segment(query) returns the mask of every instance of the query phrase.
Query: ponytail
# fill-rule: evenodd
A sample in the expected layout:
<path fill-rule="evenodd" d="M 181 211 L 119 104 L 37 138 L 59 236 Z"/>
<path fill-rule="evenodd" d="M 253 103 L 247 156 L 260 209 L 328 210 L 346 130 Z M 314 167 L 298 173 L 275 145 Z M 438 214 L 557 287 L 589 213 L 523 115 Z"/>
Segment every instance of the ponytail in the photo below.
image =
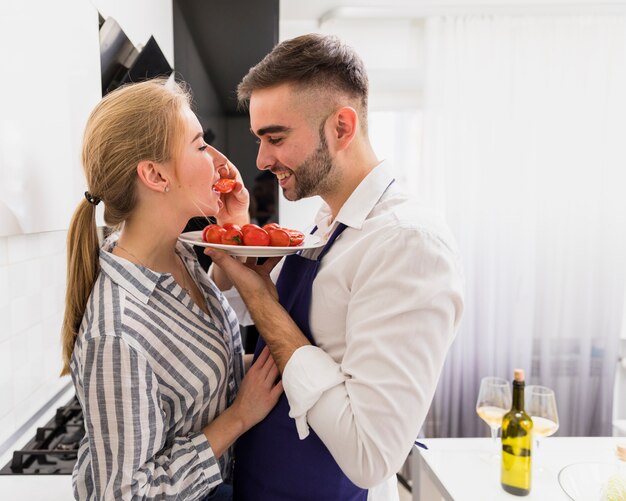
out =
<path fill-rule="evenodd" d="M 185 131 L 181 110 L 190 106 L 191 98 L 184 84 L 157 79 L 120 87 L 104 97 L 91 113 L 85 128 L 81 159 L 89 191 L 76 209 L 71 221 L 67 239 L 67 268 L 66 301 L 62 332 L 63 368 L 60 375 L 69 375 L 71 357 L 90 294 L 99 273 L 99 244 L 95 220 L 95 205 L 101 200 L 104 204 L 104 219 L 108 227 L 120 227 L 132 213 L 137 202 L 136 183 L 138 162 L 148 159 L 162 164 L 172 159 Z"/>
<path fill-rule="evenodd" d="M 99 243 L 95 220 L 95 206 L 83 199 L 73 214 L 67 237 L 67 279 L 64 318 L 62 328 L 62 338 L 63 368 L 60 376 L 68 375 L 70 371 L 70 362 L 76 338 L 86 307 L 88 299 L 100 269 L 99 264 Z"/>

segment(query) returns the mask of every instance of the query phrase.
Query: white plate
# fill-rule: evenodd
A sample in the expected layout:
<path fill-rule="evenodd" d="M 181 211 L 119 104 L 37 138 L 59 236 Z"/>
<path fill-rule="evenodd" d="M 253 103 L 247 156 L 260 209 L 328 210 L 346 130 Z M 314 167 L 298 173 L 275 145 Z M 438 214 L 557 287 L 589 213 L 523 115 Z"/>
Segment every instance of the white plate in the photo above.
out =
<path fill-rule="evenodd" d="M 612 472 L 612 465 L 609 463 L 595 462 L 583 462 L 579 463 L 573 463 L 562 468 L 558 475 L 558 480 L 561 487 L 571 500 L 576 501 L 593 501 L 604 499 L 601 495 L 604 488 Z"/>
<path fill-rule="evenodd" d="M 217 248 L 225 251 L 234 256 L 257 257 L 267 257 L 284 256 L 294 254 L 300 250 L 320 247 L 324 245 L 319 237 L 312 235 L 305 235 L 305 239 L 302 245 L 298 246 L 288 247 L 253 246 L 214 244 L 204 242 L 202 238 L 202 230 L 182 233 L 179 237 L 179 240 L 196 246 Z"/>

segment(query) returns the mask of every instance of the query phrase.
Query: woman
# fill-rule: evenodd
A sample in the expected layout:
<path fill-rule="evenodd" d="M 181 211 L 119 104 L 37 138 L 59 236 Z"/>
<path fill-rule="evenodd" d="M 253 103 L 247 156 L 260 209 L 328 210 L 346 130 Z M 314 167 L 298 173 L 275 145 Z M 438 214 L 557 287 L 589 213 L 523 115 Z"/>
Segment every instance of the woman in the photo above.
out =
<path fill-rule="evenodd" d="M 256 364 L 243 379 L 242 347 L 236 317 L 224 297 L 201 269 L 192 248 L 176 240 L 190 217 L 215 214 L 222 223 L 246 210 L 249 196 L 234 165 L 202 139 L 202 128 L 190 108 L 190 97 L 177 83 L 150 81 L 124 87 L 107 95 L 93 111 L 86 126 L 81 157 L 89 189 L 73 216 L 68 235 L 68 287 L 63 331 L 64 375 L 70 372 L 85 416 L 86 433 L 80 447 L 73 477 L 76 499 L 217 499 L 216 488 L 231 475 L 230 447 L 238 436 L 262 419 L 274 406 L 282 390 L 272 358 L 265 352 L 263 364 Z M 95 205 L 103 201 L 106 225 L 122 228 L 99 248 L 95 220 Z M 211 187 L 221 174 L 238 180 L 235 191 L 222 199 Z"/>

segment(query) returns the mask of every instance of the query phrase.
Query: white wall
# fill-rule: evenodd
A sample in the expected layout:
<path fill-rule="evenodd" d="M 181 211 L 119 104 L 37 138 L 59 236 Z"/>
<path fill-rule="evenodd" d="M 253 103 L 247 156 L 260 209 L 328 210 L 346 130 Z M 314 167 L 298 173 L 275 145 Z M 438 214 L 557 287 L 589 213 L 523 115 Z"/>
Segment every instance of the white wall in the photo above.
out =
<path fill-rule="evenodd" d="M 71 380 L 58 377 L 61 367 L 60 334 L 64 303 L 66 266 L 65 261 L 67 227 L 70 221 L 67 216 L 58 230 L 0 237 L 0 445 Z M 0 53 L 13 52 L 16 60 L 31 54 L 32 48 L 26 41 L 42 40 L 40 29 L 56 26 L 60 34 L 66 33 L 71 42 L 67 47 L 92 46 L 96 41 L 96 52 L 90 51 L 81 67 L 95 74 L 74 77 L 98 82 L 98 96 L 89 103 L 88 111 L 98 102 L 100 89 L 97 7 L 104 16 L 114 16 L 134 44 L 144 44 L 153 33 L 168 60 L 173 66 L 172 0 L 97 1 L 81 0 L 28 0 L 23 2 L 1 2 L 0 10 Z M 38 100 L 39 108 L 28 112 L 29 133 L 24 144 L 30 149 L 46 148 L 48 161 L 22 168 L 42 176 L 49 171 L 53 173 L 63 171 L 62 158 L 56 144 L 45 142 L 57 112 L 65 116 L 86 105 L 85 94 L 71 85 L 56 103 Z M 0 97 L 6 93 L 17 99 L 16 91 L 34 85 L 32 79 L 44 89 L 54 79 L 53 62 L 67 56 L 57 42 L 38 44 L 38 53 L 32 64 L 46 71 L 38 75 L 29 74 L 27 82 L 21 73 L 13 71 L 10 78 L 0 79 Z M 82 187 L 71 183 L 83 183 L 82 172 L 75 163 L 74 171 L 66 169 L 59 189 L 64 189 L 72 209 L 82 196 Z M 16 20 L 27 12 L 32 22 L 12 25 L 21 28 L 8 46 L 6 30 L 12 26 L 6 22 L 10 13 Z M 75 138 L 62 145 L 64 154 L 78 159 L 80 140 Z M 26 199 L 32 187 L 28 182 L 20 186 L 16 193 Z M 11 109 L 28 109 L 28 96 L 19 96 L 25 108 L 16 107 Z M 5 187 L 6 177 L 0 168 L 0 181 Z M 7 116 L 4 107 L 0 121 Z M 43 206 L 41 215 L 51 208 Z M 0 165 L 4 158 L 0 147 Z M 23 169 L 18 174 L 27 175 Z M 82 136 L 82 125 L 78 137 Z"/>
<path fill-rule="evenodd" d="M 85 0 L 65 0 L 61 2 L 50 2 L 46 0 L 27 0 L 20 2 L 2 2 L 0 9 L 0 57 L 4 74 L 0 81 L 0 211 L 0 235 L 58 230 L 66 228 L 75 204 L 79 198 L 83 184 L 80 173 L 79 148 L 83 128 L 90 110 L 100 97 L 98 23 L 97 10 Z"/>
<path fill-rule="evenodd" d="M 0 444 L 69 381 L 58 377 L 61 368 L 60 349 L 60 335 L 65 287 L 65 231 L 0 237 Z"/>

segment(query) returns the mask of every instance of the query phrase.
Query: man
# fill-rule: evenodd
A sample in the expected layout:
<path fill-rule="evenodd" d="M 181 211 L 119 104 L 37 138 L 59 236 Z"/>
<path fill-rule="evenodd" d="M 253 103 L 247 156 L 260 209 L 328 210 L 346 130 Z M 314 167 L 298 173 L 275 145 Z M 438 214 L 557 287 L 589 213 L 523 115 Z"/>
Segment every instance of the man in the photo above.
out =
<path fill-rule="evenodd" d="M 257 168 L 274 173 L 288 201 L 319 195 L 325 203 L 317 216 L 315 233 L 327 245 L 286 258 L 268 275 L 277 260 L 249 267 L 219 251 L 206 250 L 218 267 L 213 276 L 223 290 L 234 283 L 262 337 L 256 352 L 267 343 L 282 375 L 285 394 L 270 415 L 238 441 L 235 464 L 235 500 L 398 500 L 395 475 L 407 457 L 427 413 L 445 357 L 462 311 L 462 279 L 453 237 L 436 214 L 413 203 L 398 190 L 389 166 L 378 160 L 370 144 L 367 131 L 368 80 L 362 61 L 352 50 L 333 37 L 310 34 L 281 43 L 246 75 L 237 89 L 240 102 L 249 104 L 251 130 L 259 141 Z"/>

